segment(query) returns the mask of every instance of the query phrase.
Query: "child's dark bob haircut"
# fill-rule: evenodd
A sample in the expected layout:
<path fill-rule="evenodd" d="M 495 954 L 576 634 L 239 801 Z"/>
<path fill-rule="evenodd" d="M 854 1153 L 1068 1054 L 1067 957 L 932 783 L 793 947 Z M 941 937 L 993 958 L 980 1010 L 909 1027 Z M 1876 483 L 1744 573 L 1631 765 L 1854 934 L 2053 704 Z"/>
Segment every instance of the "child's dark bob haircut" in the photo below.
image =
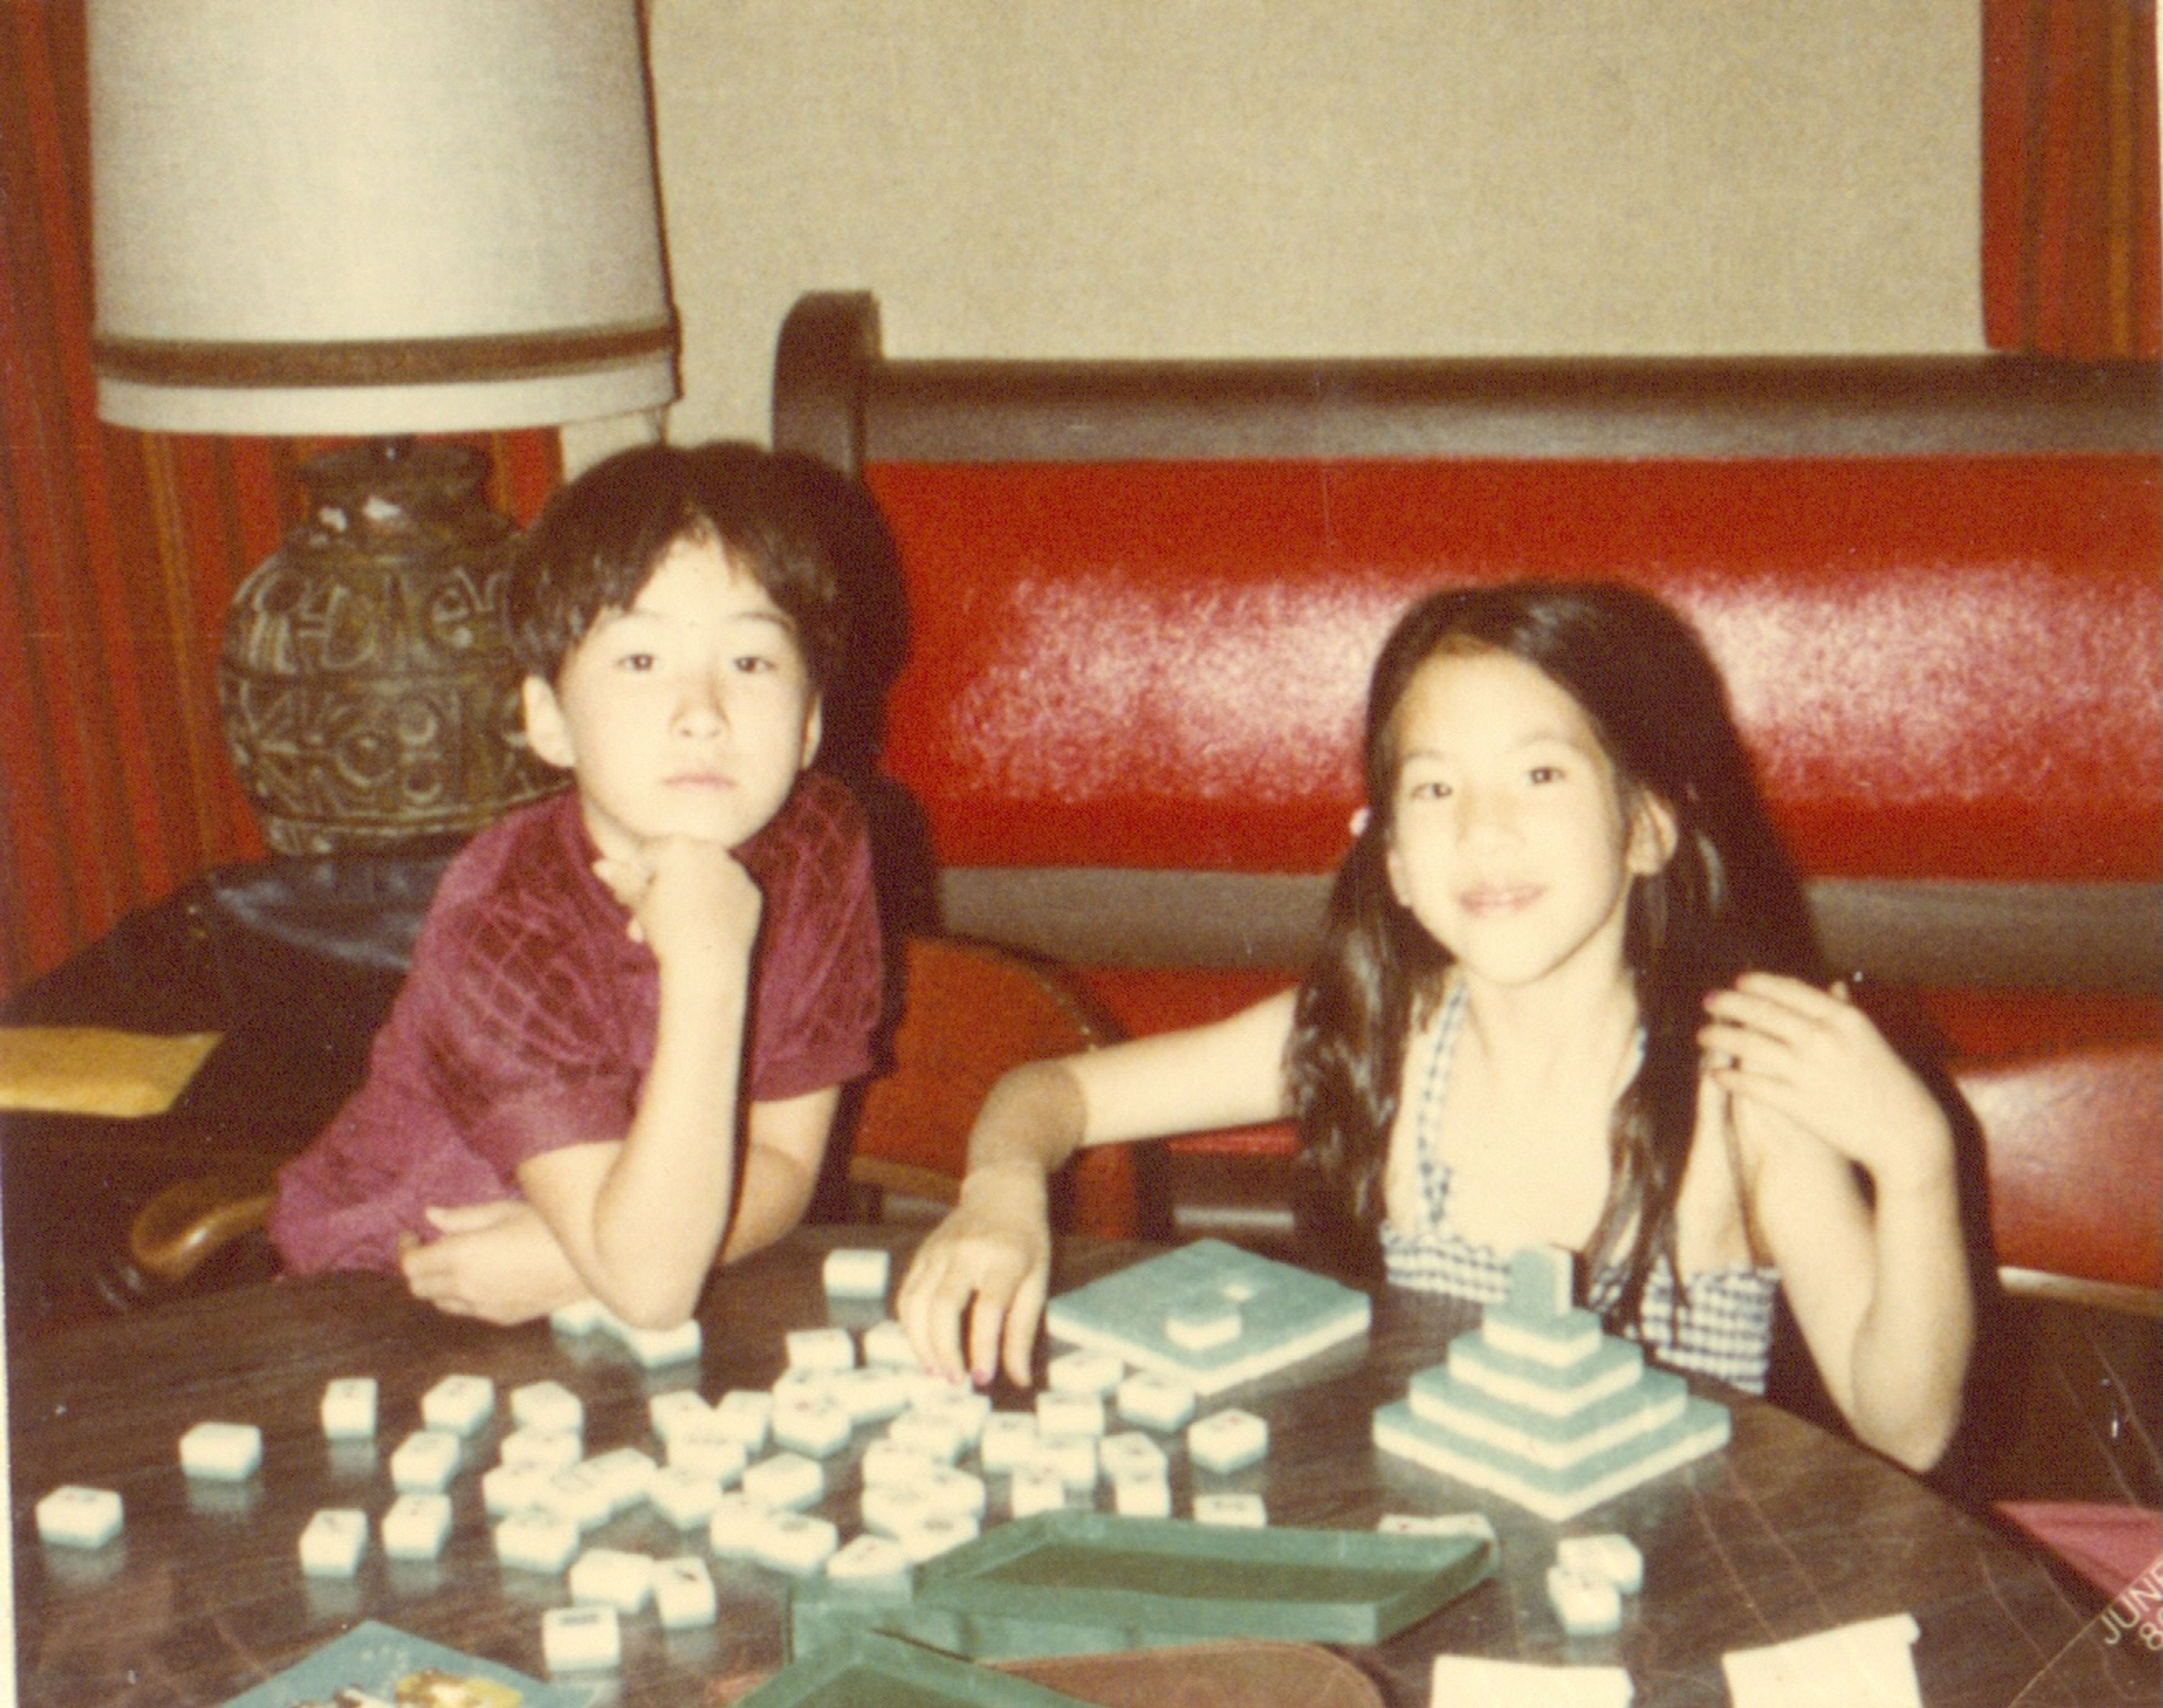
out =
<path fill-rule="evenodd" d="M 669 549 L 679 541 L 711 539 L 731 563 L 752 575 L 793 626 L 815 691 L 825 691 L 842 669 L 847 640 L 841 584 L 813 473 L 797 453 L 772 453 L 747 443 L 716 442 L 689 449 L 658 444 L 624 451 L 598 464 L 553 495 L 518 547 L 505 602 L 512 643 L 522 671 L 554 684 L 567 658 L 603 611 L 628 610 Z"/>

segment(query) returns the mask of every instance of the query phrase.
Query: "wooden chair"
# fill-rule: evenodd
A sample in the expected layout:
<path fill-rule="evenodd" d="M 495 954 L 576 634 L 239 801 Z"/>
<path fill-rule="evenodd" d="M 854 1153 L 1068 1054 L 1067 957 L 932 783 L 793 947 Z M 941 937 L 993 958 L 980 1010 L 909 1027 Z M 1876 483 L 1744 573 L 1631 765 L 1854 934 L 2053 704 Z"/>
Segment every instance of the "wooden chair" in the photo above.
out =
<path fill-rule="evenodd" d="M 124 1276 L 130 1291 L 145 1297 L 187 1283 L 208 1263 L 259 1233 L 265 1225 L 274 1199 L 278 1158 L 243 1158 L 214 1173 L 176 1182 L 159 1192 L 138 1211 L 129 1227 L 128 1255 L 134 1273 Z"/>
<path fill-rule="evenodd" d="M 948 937 L 916 936 L 904 944 L 901 1011 L 888 1050 L 892 1066 L 866 1084 L 854 1121 L 846 1171 L 853 1200 L 874 1215 L 888 1193 L 951 1206 L 957 1199 L 970 1129 L 985 1097 L 1001 1074 L 1021 1063 L 1078 1052 L 1116 1039 L 1120 1034 L 1077 982 L 1055 965 L 985 943 Z M 1148 1181 L 1156 1148 L 1119 1145 L 1082 1154 L 1055 1183 L 1055 1226 L 1112 1239 L 1145 1237 L 1161 1232 L 1148 1206 Z"/>

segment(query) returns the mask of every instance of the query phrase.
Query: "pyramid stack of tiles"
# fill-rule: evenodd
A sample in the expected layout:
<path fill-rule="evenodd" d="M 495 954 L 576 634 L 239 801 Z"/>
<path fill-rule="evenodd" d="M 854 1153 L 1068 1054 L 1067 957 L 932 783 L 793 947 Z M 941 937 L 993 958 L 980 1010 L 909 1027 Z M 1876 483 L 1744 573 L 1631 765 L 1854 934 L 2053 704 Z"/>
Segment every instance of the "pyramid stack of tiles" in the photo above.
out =
<path fill-rule="evenodd" d="M 1487 1310 L 1482 1326 L 1452 1341 L 1446 1362 L 1413 1376 L 1406 1399 L 1378 1409 L 1372 1428 L 1377 1447 L 1515 1501 L 1552 1522 L 1566 1519 L 1726 1444 L 1731 1422 L 1726 1407 L 1690 1394 L 1682 1377 L 1646 1366 L 1638 1344 L 1603 1333 L 1597 1317 L 1571 1304 L 1569 1254 L 1550 1248 L 1528 1248 L 1513 1258 L 1509 1298 Z"/>

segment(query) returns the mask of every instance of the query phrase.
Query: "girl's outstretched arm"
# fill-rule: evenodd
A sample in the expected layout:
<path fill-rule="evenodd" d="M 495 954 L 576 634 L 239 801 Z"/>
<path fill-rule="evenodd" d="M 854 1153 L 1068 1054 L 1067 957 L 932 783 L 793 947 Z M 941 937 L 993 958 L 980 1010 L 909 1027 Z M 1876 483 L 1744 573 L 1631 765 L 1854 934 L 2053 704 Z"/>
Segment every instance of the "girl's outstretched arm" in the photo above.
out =
<path fill-rule="evenodd" d="M 1046 1179 L 1078 1149 L 1277 1119 L 1287 1112 L 1282 1059 L 1291 1029 L 1295 993 L 1287 990 L 1222 1022 L 1018 1068 L 1002 1077 L 987 1097 L 971 1133 L 967 1169 L 956 1207 L 921 1246 L 897 1294 L 897 1312 L 920 1360 L 951 1378 L 989 1382 L 1002 1361 L 1013 1382 L 1027 1386 L 1036 1329 L 1048 1289 L 1050 1253 Z"/>
<path fill-rule="evenodd" d="M 1973 1302 L 1960 1220 L 1951 1128 L 1935 1097 L 1839 986 L 1829 993 L 1793 978 L 1753 972 L 1706 999 L 1709 1022 L 1700 1035 L 1713 1083 L 1726 1096 L 1743 1150 L 1746 1192 L 1821 1376 L 1860 1440 L 1918 1471 L 1935 1464 L 1953 1435 L 1974 1333 Z M 1867 1172 L 1872 1190 L 1867 1199 L 1854 1170 Z"/>

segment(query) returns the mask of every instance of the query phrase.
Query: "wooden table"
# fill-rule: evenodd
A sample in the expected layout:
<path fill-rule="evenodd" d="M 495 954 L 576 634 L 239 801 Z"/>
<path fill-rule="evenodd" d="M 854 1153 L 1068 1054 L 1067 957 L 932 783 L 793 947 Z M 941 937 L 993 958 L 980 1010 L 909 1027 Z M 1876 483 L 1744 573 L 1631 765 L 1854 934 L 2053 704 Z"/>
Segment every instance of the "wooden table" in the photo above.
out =
<path fill-rule="evenodd" d="M 783 1367 L 783 1331 L 852 1317 L 823 1297 L 819 1259 L 833 1244 L 887 1244 L 903 1256 L 913 1237 L 892 1229 L 813 1229 L 716 1279 L 704 1301 L 704 1363 L 647 1374 L 607 1339 L 559 1339 L 545 1324 L 505 1331 L 455 1321 L 414 1305 L 393 1281 L 366 1276 L 237 1289 L 16 1347 L 9 1368 L 17 1637 L 23 1702 L 33 1704 L 212 1704 L 280 1670 L 366 1616 L 540 1676 L 540 1614 L 568 1599 L 563 1581 L 498 1568 L 471 1472 L 453 1484 L 456 1527 L 441 1564 L 403 1565 L 372 1553 L 353 1583 L 306 1580 L 297 1569 L 296 1536 L 318 1506 L 388 1505 L 388 1453 L 417 1422 L 418 1396 L 446 1373 L 474 1371 L 508 1387 L 554 1376 L 586 1400 L 589 1450 L 652 1443 L 645 1406 L 650 1393 L 695 1383 L 710 1399 L 730 1386 L 767 1386 Z M 1645 1552 L 1647 1582 L 1615 1638 L 1566 1642 L 1542 1592 L 1555 1527 L 1371 1448 L 1368 1420 L 1474 1316 L 1453 1302 L 1390 1292 L 1379 1301 L 1370 1343 L 1228 1396 L 1270 1419 L 1273 1449 L 1265 1465 L 1223 1482 L 1261 1491 L 1275 1524 L 1367 1528 L 1385 1512 L 1487 1511 L 1501 1536 L 1499 1576 L 1378 1649 L 1348 1651 L 1396 1703 L 1425 1704 L 1431 1657 L 1442 1651 L 1627 1666 L 1642 1705 L 1725 1703 L 1720 1653 L 1905 1610 L 1921 1624 L 1915 1661 L 1930 1708 L 2155 1701 L 2156 1659 L 2121 1639 L 2029 1556 L 1894 1469 L 1766 1404 L 1736 1399 L 1731 1448 L 1585 1515 L 1572 1529 L 1621 1529 Z M 713 1630 L 664 1634 L 649 1614 L 629 1618 L 610 1700 L 694 1702 L 709 1684 L 771 1669 L 780 1661 L 784 1580 L 758 1568 L 715 1561 L 722 1614 Z M 34 1502 L 64 1481 L 115 1488 L 127 1506 L 124 1536 L 94 1555 L 44 1548 L 34 1533 Z M 190 1485 L 177 1468 L 178 1435 L 209 1418 L 257 1422 L 266 1438 L 262 1471 L 239 1487 Z M 317 1407 L 329 1378 L 366 1373 L 381 1381 L 381 1429 L 374 1449 L 336 1449 L 322 1436 Z M 680 1532 L 644 1508 L 596 1534 L 609 1544 L 664 1553 L 685 1551 Z M 1130 1260 L 1146 1248 L 1072 1242 L 1061 1250 L 1057 1286 L 1071 1286 Z M 862 1430 L 835 1470 L 825 1512 L 853 1532 Z M 1185 1455 L 1174 1453 L 1174 1512 L 1188 1509 Z M 471 1465 L 493 1462 L 492 1432 L 469 1449 Z"/>

